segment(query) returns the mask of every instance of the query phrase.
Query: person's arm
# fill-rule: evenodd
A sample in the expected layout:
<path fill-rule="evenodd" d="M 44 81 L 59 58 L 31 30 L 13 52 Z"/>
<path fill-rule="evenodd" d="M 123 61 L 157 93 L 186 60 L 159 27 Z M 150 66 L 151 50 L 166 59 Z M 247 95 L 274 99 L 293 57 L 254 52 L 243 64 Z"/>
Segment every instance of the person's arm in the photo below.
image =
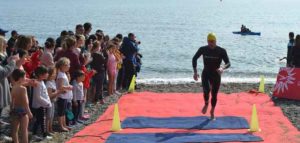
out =
<path fill-rule="evenodd" d="M 280 58 L 279 61 L 281 61 L 285 59 L 287 59 L 287 57 L 282 57 L 284 58 Z"/>
<path fill-rule="evenodd" d="M 194 56 L 192 60 L 192 63 L 194 74 L 197 74 L 197 61 L 199 57 L 203 54 L 203 49 L 201 48 L 200 47 Z"/>
<path fill-rule="evenodd" d="M 225 49 L 224 49 L 222 58 L 225 63 L 226 64 L 222 67 L 224 70 L 229 68 L 231 66 L 227 53 Z"/>
<path fill-rule="evenodd" d="M 21 93 L 19 94 L 24 96 L 22 96 L 23 100 L 22 99 L 23 103 L 23 107 L 25 107 L 26 113 L 27 113 L 29 118 L 31 119 L 33 116 L 29 107 L 29 102 L 26 89 L 25 87 L 22 87 L 21 92 L 20 90 Z"/>
<path fill-rule="evenodd" d="M 57 97 L 60 93 L 59 91 L 54 91 L 53 93 L 53 89 L 49 88 L 47 88 L 48 94 L 50 99 L 53 99 Z"/>
<path fill-rule="evenodd" d="M 137 53 L 139 49 L 137 44 L 133 43 L 135 44 L 132 44 L 134 54 L 135 53 Z"/>
<path fill-rule="evenodd" d="M 97 71 L 92 69 L 92 70 L 87 71 L 86 75 L 85 75 L 87 78 L 88 79 L 92 78 L 97 72 Z"/>
<path fill-rule="evenodd" d="M 26 78 L 24 83 L 22 85 L 27 87 L 28 86 L 36 87 L 38 84 L 38 82 L 34 79 L 32 79 Z"/>
<path fill-rule="evenodd" d="M 80 63 L 79 56 L 75 54 L 74 55 L 74 69 L 76 70 L 80 70 L 81 66 L 81 61 Z"/>
<path fill-rule="evenodd" d="M 16 62 L 14 61 L 10 61 L 8 65 L 4 66 L 1 66 L 0 64 L 0 79 L 2 79 L 6 78 L 12 73 L 16 66 Z"/>
<path fill-rule="evenodd" d="M 64 82 L 62 78 L 58 78 L 57 81 L 57 88 L 58 90 L 62 90 L 65 91 L 65 86 L 63 86 L 63 82 Z"/>
<path fill-rule="evenodd" d="M 199 48 L 195 55 L 194 56 L 192 60 L 192 64 L 194 73 L 193 77 L 195 81 L 198 81 L 199 73 L 198 75 L 197 66 L 197 61 L 199 57 L 203 54 L 203 48 Z"/>
<path fill-rule="evenodd" d="M 64 83 L 63 79 L 64 80 L 63 78 L 58 78 L 57 81 L 57 90 L 59 91 L 63 91 L 72 90 L 72 86 L 64 86 L 63 82 Z"/>
<path fill-rule="evenodd" d="M 222 58 L 221 56 L 222 59 L 225 63 L 226 64 L 217 69 L 217 72 L 221 75 L 224 71 L 226 69 L 230 67 L 230 64 L 229 59 L 227 53 L 225 49 L 222 49 L 221 54 Z"/>

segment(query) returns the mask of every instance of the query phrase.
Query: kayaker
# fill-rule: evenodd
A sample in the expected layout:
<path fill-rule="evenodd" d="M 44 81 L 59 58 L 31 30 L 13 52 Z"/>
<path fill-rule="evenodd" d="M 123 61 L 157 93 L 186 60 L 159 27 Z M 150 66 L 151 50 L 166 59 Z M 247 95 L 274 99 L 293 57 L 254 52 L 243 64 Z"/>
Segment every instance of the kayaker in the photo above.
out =
<path fill-rule="evenodd" d="M 243 24 L 241 27 L 241 31 L 242 33 L 251 32 L 251 30 L 245 26 Z"/>
<path fill-rule="evenodd" d="M 217 95 L 219 90 L 221 79 L 221 75 L 225 69 L 229 68 L 230 66 L 229 58 L 225 49 L 220 47 L 216 45 L 216 37 L 214 33 L 209 33 L 207 37 L 207 39 L 208 45 L 206 46 L 200 47 L 194 56 L 192 60 L 192 62 L 194 73 L 194 80 L 198 81 L 199 75 L 197 71 L 197 61 L 200 56 L 203 55 L 204 68 L 202 72 L 201 79 L 203 88 L 205 105 L 204 106 L 202 110 L 202 112 L 204 115 L 207 111 L 208 106 L 209 102 L 209 94 L 211 90 L 211 94 L 212 98 L 211 101 L 211 105 L 212 107 L 210 111 L 212 121 L 214 118 L 214 111 L 216 106 L 217 100 Z M 221 66 L 222 59 L 225 63 L 225 66 Z"/>
<path fill-rule="evenodd" d="M 241 32 L 246 32 L 246 28 L 243 24 L 241 27 Z"/>

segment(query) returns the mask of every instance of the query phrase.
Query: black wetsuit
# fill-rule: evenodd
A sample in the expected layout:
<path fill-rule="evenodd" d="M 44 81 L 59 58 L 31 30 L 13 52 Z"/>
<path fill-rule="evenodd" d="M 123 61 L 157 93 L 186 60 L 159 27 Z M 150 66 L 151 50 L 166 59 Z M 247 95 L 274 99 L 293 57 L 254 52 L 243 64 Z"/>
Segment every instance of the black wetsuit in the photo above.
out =
<path fill-rule="evenodd" d="M 300 46 L 294 46 L 291 53 L 292 53 L 292 61 L 291 61 L 293 66 L 296 68 L 300 68 Z"/>
<path fill-rule="evenodd" d="M 230 64 L 228 56 L 226 50 L 218 46 L 213 49 L 207 46 L 203 46 L 205 47 L 200 47 L 196 54 L 194 55 L 192 63 L 193 64 L 193 68 L 196 69 L 197 67 L 197 61 L 200 56 L 203 55 L 204 67 L 201 77 L 204 95 L 205 103 L 207 106 L 209 99 L 209 94 L 211 89 L 212 93 L 212 96 L 211 103 L 213 107 L 215 107 L 217 102 L 217 96 L 220 85 L 221 80 L 221 76 L 217 71 L 220 67 L 222 60 L 226 63 L 224 69 L 229 68 Z"/>
<path fill-rule="evenodd" d="M 291 66 L 292 65 L 291 61 L 292 63 L 292 51 L 295 41 L 294 39 L 291 39 L 288 44 L 287 49 L 287 66 Z"/>

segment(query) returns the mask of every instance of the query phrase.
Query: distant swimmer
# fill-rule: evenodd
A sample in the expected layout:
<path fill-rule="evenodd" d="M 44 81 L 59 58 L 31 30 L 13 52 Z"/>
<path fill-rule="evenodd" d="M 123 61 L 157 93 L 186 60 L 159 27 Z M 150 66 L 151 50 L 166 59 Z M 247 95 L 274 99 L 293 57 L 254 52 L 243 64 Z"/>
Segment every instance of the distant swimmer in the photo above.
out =
<path fill-rule="evenodd" d="M 199 75 L 197 71 L 197 61 L 200 56 L 203 55 L 204 68 L 202 72 L 201 79 L 203 88 L 205 105 L 204 106 L 202 110 L 202 112 L 204 115 L 207 111 L 208 106 L 209 102 L 209 93 L 211 92 L 212 99 L 211 100 L 211 105 L 212 107 L 210 111 L 212 121 L 214 119 L 215 119 L 214 115 L 214 111 L 216 106 L 217 100 L 217 96 L 219 89 L 221 81 L 221 75 L 225 69 L 229 68 L 230 67 L 230 63 L 226 50 L 216 45 L 216 37 L 214 33 L 209 33 L 207 37 L 207 39 L 208 45 L 206 46 L 200 47 L 194 56 L 192 60 L 192 62 L 194 73 L 194 80 L 197 81 L 199 77 Z M 222 61 L 224 61 L 226 65 L 222 66 L 221 65 Z"/>

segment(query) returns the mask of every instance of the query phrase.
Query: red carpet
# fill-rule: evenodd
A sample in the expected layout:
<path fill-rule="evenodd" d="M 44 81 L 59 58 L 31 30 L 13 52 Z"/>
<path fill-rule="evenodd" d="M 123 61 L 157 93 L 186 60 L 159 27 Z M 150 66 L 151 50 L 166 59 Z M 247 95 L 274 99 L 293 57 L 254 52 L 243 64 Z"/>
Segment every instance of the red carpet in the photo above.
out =
<path fill-rule="evenodd" d="M 269 143 L 300 143 L 300 133 L 283 114 L 279 106 L 277 108 L 267 95 L 263 94 L 258 94 L 258 95 L 247 93 L 237 93 L 233 94 L 218 94 L 218 101 L 216 109 L 216 116 L 236 116 L 245 117 L 250 122 L 252 106 L 255 103 L 257 109 L 260 127 L 262 131 L 254 133 L 254 134 L 263 138 L 264 142 Z M 143 92 L 141 93 L 137 93 L 125 95 L 119 100 L 119 111 L 121 120 L 124 120 L 126 117 L 135 116 L 164 117 L 177 116 L 189 117 L 187 116 L 196 116 L 203 115 L 200 113 L 203 105 L 203 98 L 202 94 L 188 93 L 159 93 Z M 112 122 L 114 106 L 110 106 L 107 110 L 95 123 L 88 126 L 76 134 L 74 136 L 68 143 L 104 143 L 112 132 L 110 131 Z M 247 133 L 246 129 L 238 130 L 195 130 L 173 129 L 124 129 L 119 133 L 143 133 L 166 132 L 180 133 L 184 132 L 197 133 Z M 210 107 L 208 111 L 209 114 Z"/>

